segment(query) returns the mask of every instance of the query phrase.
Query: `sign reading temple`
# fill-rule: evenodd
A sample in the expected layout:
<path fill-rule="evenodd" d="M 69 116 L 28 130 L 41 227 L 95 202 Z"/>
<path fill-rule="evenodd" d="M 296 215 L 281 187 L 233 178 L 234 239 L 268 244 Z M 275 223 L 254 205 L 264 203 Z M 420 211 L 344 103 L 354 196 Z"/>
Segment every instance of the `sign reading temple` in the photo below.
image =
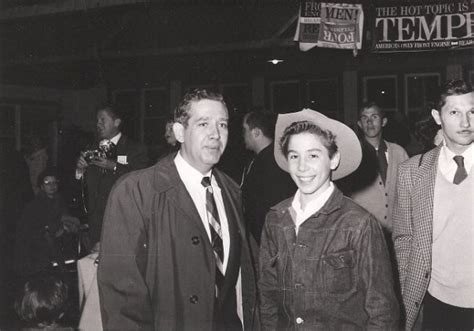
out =
<path fill-rule="evenodd" d="M 417 51 L 441 49 L 465 48 L 474 46 L 474 2 L 463 0 L 446 0 L 435 3 L 426 4 L 419 0 L 408 3 L 375 7 L 375 15 L 374 38 L 372 48 L 373 52 L 386 52 Z"/>

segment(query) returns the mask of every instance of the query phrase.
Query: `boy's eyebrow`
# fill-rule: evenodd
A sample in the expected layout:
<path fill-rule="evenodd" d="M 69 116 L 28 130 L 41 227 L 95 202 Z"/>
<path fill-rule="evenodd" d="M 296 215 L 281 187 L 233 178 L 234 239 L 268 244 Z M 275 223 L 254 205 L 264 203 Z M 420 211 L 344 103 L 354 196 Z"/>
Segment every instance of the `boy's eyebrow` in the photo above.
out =
<path fill-rule="evenodd" d="M 312 148 L 305 151 L 307 152 L 311 152 L 313 151 L 322 152 L 322 149 L 318 148 Z M 289 148 L 288 153 L 292 152 L 297 153 L 297 151 L 290 149 Z"/>

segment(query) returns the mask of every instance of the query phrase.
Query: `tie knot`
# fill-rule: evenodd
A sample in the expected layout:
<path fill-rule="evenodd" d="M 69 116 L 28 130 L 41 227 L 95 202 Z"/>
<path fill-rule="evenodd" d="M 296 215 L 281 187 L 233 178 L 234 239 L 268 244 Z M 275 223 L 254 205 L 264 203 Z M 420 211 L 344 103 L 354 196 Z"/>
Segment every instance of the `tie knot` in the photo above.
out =
<path fill-rule="evenodd" d="M 453 157 L 453 159 L 456 163 L 458 166 L 459 167 L 464 167 L 464 157 L 460 155 L 457 155 Z"/>
<path fill-rule="evenodd" d="M 210 177 L 206 176 L 205 178 L 204 176 L 201 182 L 202 185 L 207 188 L 208 187 L 212 186 L 211 185 Z"/>

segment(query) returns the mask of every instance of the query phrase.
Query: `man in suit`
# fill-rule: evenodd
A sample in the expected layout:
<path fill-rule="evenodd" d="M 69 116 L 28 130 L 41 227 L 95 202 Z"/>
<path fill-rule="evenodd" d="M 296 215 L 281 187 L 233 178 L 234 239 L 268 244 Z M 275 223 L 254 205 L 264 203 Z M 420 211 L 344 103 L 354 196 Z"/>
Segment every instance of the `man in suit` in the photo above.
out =
<path fill-rule="evenodd" d="M 474 162 L 474 91 L 462 80 L 448 81 L 442 88 L 436 106 L 432 111 L 433 118 L 443 131 L 444 143 L 424 154 L 415 156 L 400 165 L 399 169 L 394 212 L 394 225 L 393 236 L 400 277 L 407 330 L 420 328 L 432 330 L 472 330 L 474 326 L 474 252 L 472 244 L 474 240 L 474 188 L 472 166 Z"/>
<path fill-rule="evenodd" d="M 274 128 L 276 120 L 272 114 L 254 111 L 246 114 L 243 120 L 243 136 L 246 149 L 251 151 L 256 154 L 249 164 L 245 167 L 241 184 L 245 218 L 248 229 L 259 244 L 260 242 L 261 234 L 267 213 L 272 206 L 295 194 L 297 188 L 290 176 L 277 165 L 273 153 L 273 147 Z"/>
<path fill-rule="evenodd" d="M 81 180 L 85 180 L 87 189 L 87 210 L 89 226 L 90 249 L 99 242 L 101 232 L 105 208 L 109 193 L 112 187 L 120 176 L 132 170 L 145 168 L 148 164 L 148 157 L 146 147 L 122 134 L 120 129 L 122 125 L 122 115 L 117 106 L 118 105 L 108 104 L 99 107 L 97 111 L 97 122 L 96 126 L 99 142 L 93 146 L 93 150 L 103 149 L 106 145 L 109 149 L 106 154 L 102 154 L 98 156 L 88 157 L 83 151 L 77 162 L 76 171 L 76 179 Z"/>
<path fill-rule="evenodd" d="M 384 231 L 388 236 L 390 248 L 392 225 L 392 213 L 394 201 L 398 165 L 408 159 L 408 155 L 402 147 L 394 143 L 389 142 L 383 139 L 383 129 L 386 125 L 388 120 L 383 111 L 375 102 L 369 102 L 362 106 L 359 113 L 359 119 L 357 123 L 363 134 L 362 143 L 364 146 L 364 151 L 372 156 L 373 169 L 376 169 L 377 174 L 370 182 L 359 185 L 361 182 L 360 178 L 355 178 L 355 182 L 350 197 L 357 203 L 374 215 L 381 225 Z M 370 171 L 367 169 L 360 169 L 360 171 Z"/>
<path fill-rule="evenodd" d="M 181 146 L 179 152 L 162 159 L 153 167 L 125 175 L 112 190 L 106 210 L 99 263 L 98 276 L 101 309 L 104 329 L 143 330 L 231 330 L 254 329 L 258 326 L 257 321 L 255 274 L 243 220 L 239 187 L 232 179 L 215 168 L 226 146 L 228 137 L 228 112 L 222 95 L 198 89 L 187 94 L 175 111 L 174 133 Z"/>

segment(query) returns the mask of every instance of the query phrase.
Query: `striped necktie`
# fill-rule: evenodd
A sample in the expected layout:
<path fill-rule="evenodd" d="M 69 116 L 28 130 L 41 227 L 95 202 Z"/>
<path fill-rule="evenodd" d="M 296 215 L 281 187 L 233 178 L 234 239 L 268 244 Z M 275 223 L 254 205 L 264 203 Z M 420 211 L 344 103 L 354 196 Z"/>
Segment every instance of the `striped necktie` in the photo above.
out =
<path fill-rule="evenodd" d="M 216 297 L 218 293 L 218 289 L 221 287 L 224 277 L 224 270 L 223 266 L 224 256 L 222 233 L 221 225 L 215 200 L 213 195 L 213 191 L 210 180 L 210 177 L 203 177 L 201 183 L 206 189 L 206 208 L 209 225 L 210 229 L 211 237 L 211 244 L 214 252 L 216 263 Z"/>

